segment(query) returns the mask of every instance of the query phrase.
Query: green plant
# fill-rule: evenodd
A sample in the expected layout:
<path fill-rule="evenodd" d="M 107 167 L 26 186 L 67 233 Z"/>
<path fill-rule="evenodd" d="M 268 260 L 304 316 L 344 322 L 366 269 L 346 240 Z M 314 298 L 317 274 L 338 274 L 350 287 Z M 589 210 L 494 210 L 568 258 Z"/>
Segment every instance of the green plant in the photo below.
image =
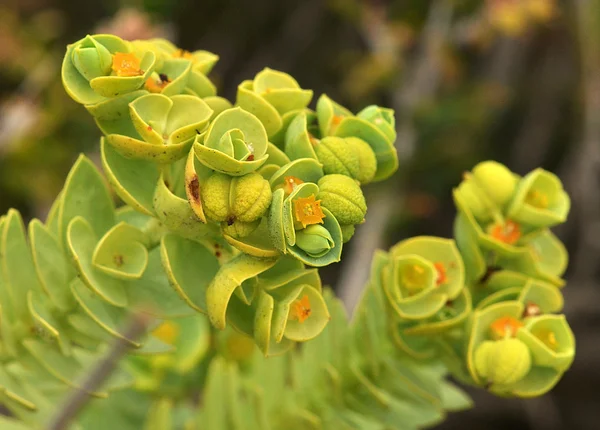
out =
<path fill-rule="evenodd" d="M 358 429 L 419 428 L 440 422 L 446 412 L 471 407 L 470 399 L 445 377 L 485 388 L 500 395 L 531 397 L 547 393 L 569 367 L 574 357 L 574 337 L 560 312 L 567 255 L 561 243 L 548 228 L 565 220 L 570 202 L 557 177 L 539 169 L 522 178 L 495 162 L 479 163 L 456 189 L 456 240 L 428 237 L 411 238 L 373 256 L 371 276 L 351 322 L 329 290 L 322 287 L 317 268 L 340 261 L 343 247 L 366 217 L 367 207 L 360 184 L 387 179 L 398 168 L 393 111 L 371 105 L 355 115 L 325 96 L 318 98 L 315 112 L 307 108 L 313 96 L 286 73 L 266 69 L 240 85 L 235 106 L 218 95 L 206 75 L 218 58 L 204 51 L 188 53 L 163 40 L 125 42 L 112 35 L 89 36 L 68 47 L 61 73 L 66 91 L 89 111 L 105 136 L 101 139 L 102 167 L 113 190 L 126 204 L 116 209 L 102 174 L 82 155 L 74 165 L 45 223 L 33 219 L 26 235 L 21 216 L 13 209 L 0 219 L 0 275 L 1 335 L 0 399 L 13 417 L 0 419 L 4 429 L 43 428 L 67 392 L 82 388 L 82 378 L 115 337 L 131 346 L 128 354 L 111 378 L 81 394 L 93 399 L 71 428 L 192 429 Z M 136 339 L 122 329 L 133 311 L 150 317 L 148 331 Z"/>

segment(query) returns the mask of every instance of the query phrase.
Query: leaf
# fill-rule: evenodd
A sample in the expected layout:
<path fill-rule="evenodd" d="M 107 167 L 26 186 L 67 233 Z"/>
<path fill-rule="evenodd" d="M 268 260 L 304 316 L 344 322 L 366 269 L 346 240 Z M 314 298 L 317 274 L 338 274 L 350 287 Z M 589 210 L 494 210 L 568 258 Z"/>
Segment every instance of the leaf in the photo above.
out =
<path fill-rule="evenodd" d="M 63 191 L 58 215 L 59 221 L 59 241 L 64 242 L 67 249 L 66 243 L 67 229 L 70 223 L 75 217 L 80 216 L 88 222 L 91 229 L 97 237 L 102 237 L 115 223 L 114 206 L 108 190 L 101 175 L 90 160 L 81 154 L 67 177 Z"/>
<path fill-rule="evenodd" d="M 127 305 L 127 301 L 125 289 L 125 282 L 119 279 L 110 276 L 94 267 L 92 259 L 97 240 L 90 224 L 84 219 L 78 216 L 72 220 L 68 227 L 67 235 L 69 252 L 76 266 L 80 276 L 81 281 L 92 291 L 104 300 L 114 306 L 123 307 Z"/>
<path fill-rule="evenodd" d="M 42 224 L 39 220 L 34 219 L 29 225 L 29 237 L 31 244 L 33 259 L 37 276 L 43 287 L 43 289 L 49 296 L 53 304 L 63 311 L 67 311 L 71 309 L 76 305 L 68 287 L 69 282 L 76 276 L 75 271 L 61 248 L 60 244 L 47 227 Z"/>
<path fill-rule="evenodd" d="M 171 234 L 167 234 L 162 238 L 160 250 L 163 266 L 171 285 L 182 299 L 192 308 L 199 312 L 206 313 L 206 291 L 210 283 L 219 270 L 219 260 L 205 245 Z"/>
<path fill-rule="evenodd" d="M 126 158 L 118 152 L 110 145 L 106 144 L 106 138 L 101 138 L 101 152 L 103 168 L 111 185 L 119 197 L 129 205 L 142 213 L 152 216 L 154 215 L 153 198 L 155 189 L 159 176 L 159 171 L 155 163 L 145 160 Z M 144 178 L 144 180 L 139 180 L 139 178 Z"/>

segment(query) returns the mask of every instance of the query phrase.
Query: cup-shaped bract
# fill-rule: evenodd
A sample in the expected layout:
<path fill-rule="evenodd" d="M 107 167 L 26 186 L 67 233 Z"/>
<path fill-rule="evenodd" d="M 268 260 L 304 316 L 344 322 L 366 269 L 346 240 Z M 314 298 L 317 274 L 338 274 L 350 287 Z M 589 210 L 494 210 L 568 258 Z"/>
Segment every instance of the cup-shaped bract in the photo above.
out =
<path fill-rule="evenodd" d="M 539 212 L 539 220 L 549 220 L 554 209 L 561 208 L 565 217 L 568 210 L 568 199 L 556 177 L 550 173 L 540 170 L 534 171 L 522 179 L 498 163 L 487 161 L 479 164 L 473 169 L 473 173 L 466 173 L 463 182 L 452 192 L 458 211 L 454 228 L 456 240 L 464 259 L 469 280 L 474 282 L 482 279 L 491 266 L 493 270 L 504 269 L 515 271 L 559 285 L 564 284 L 560 278 L 566 266 L 567 254 L 562 244 L 546 227 L 558 223 L 558 218 L 553 222 L 536 222 L 531 214 Z M 541 205 L 548 202 L 548 194 L 554 197 L 558 203 L 550 210 L 535 208 L 532 204 Z"/>
<path fill-rule="evenodd" d="M 194 146 L 195 153 L 199 161 L 210 169 L 233 176 L 241 176 L 256 170 L 264 164 L 267 159 L 268 139 L 264 126 L 257 117 L 241 108 L 237 107 L 223 111 L 212 121 L 207 131 L 197 137 Z"/>
<path fill-rule="evenodd" d="M 156 59 L 153 52 L 147 51 L 143 54 L 134 52 L 129 42 L 124 41 L 116 35 L 89 35 L 68 46 L 63 62 L 61 72 L 63 84 L 68 94 L 77 102 L 86 105 L 93 105 L 106 99 L 116 97 L 142 88 L 149 75 L 154 71 Z"/>
<path fill-rule="evenodd" d="M 140 159 L 162 163 L 170 163 L 184 157 L 191 147 L 197 135 L 205 129 L 212 112 L 208 105 L 199 98 L 187 95 L 178 95 L 170 97 L 160 94 L 147 94 L 136 99 L 129 104 L 129 110 L 130 118 L 110 126 L 110 133 L 106 137 L 106 142 L 112 146 L 122 155 L 128 158 Z"/>
<path fill-rule="evenodd" d="M 423 320 L 431 317 L 443 309 L 447 302 L 456 299 L 464 288 L 464 268 L 462 260 L 453 240 L 423 236 L 402 241 L 390 249 L 389 262 L 382 271 L 383 288 L 392 307 L 397 313 L 399 318 L 406 320 Z"/>
<path fill-rule="evenodd" d="M 557 307 L 544 299 L 549 290 L 545 291 L 543 285 L 529 284 L 515 300 L 501 301 L 484 306 L 475 311 L 468 327 L 467 367 L 474 381 L 495 393 L 508 396 L 531 397 L 542 395 L 553 387 L 572 363 L 575 352 L 574 337 L 563 315 L 546 314 Z M 539 301 L 539 305 L 531 300 Z"/>
<path fill-rule="evenodd" d="M 556 175 L 539 168 L 528 174 L 519 181 L 515 195 L 508 210 L 508 216 L 518 222 L 540 228 L 553 226 L 565 222 L 570 208 L 570 198 L 563 188 L 561 181 Z"/>
<path fill-rule="evenodd" d="M 292 120 L 293 116 L 307 107 L 311 100 L 313 94 L 312 90 L 303 90 L 296 80 L 288 74 L 268 68 L 267 67 L 255 76 L 254 80 L 247 80 L 241 83 L 238 87 L 236 104 L 256 116 L 263 124 L 270 138 L 274 137 L 280 130 Z"/>
<path fill-rule="evenodd" d="M 235 238 L 240 238 L 250 235 L 258 226 L 261 219 L 271 204 L 272 194 L 269 182 L 257 173 L 251 173 L 238 177 L 234 177 L 216 172 L 209 177 L 202 185 L 201 191 L 202 207 L 207 218 L 213 221 L 221 223 L 223 229 L 226 234 Z"/>
<path fill-rule="evenodd" d="M 324 300 L 321 294 L 321 282 L 316 269 L 305 269 L 303 264 L 296 259 L 285 257 L 277 259 L 260 259 L 241 254 L 222 266 L 206 292 L 206 305 L 210 320 L 218 328 L 223 329 L 228 323 L 241 332 L 253 337 L 256 343 L 265 355 L 276 355 L 284 352 L 297 341 L 306 341 L 315 337 L 322 331 L 329 320 L 329 314 Z"/>
<path fill-rule="evenodd" d="M 345 138 L 351 137 L 360 139 L 368 144 L 374 153 L 377 163 L 377 169 L 371 181 L 380 181 L 392 175 L 398 169 L 398 158 L 394 143 L 396 139 L 395 122 L 393 110 L 372 105 L 364 109 L 356 115 L 353 114 L 324 95 L 319 98 L 317 105 L 317 115 L 320 129 L 321 137 L 334 136 Z"/>
<path fill-rule="evenodd" d="M 340 224 L 332 213 L 327 209 L 321 206 L 321 201 L 316 198 L 320 189 L 315 183 L 307 182 L 293 185 L 288 182 L 289 188 L 285 186 L 275 189 L 268 219 L 269 236 L 274 247 L 282 254 L 288 254 L 308 265 L 316 267 L 322 267 L 340 260 L 343 241 Z"/>
<path fill-rule="evenodd" d="M 151 39 L 149 40 L 138 40 L 131 42 L 134 49 L 144 52 L 150 50 L 156 55 L 157 61 L 155 72 L 145 81 L 145 87 L 148 91 L 167 95 L 184 94 L 190 94 L 203 98 L 216 96 L 216 89 L 214 85 L 206 76 L 218 60 L 218 55 L 202 50 L 191 52 L 179 48 L 165 39 Z"/>

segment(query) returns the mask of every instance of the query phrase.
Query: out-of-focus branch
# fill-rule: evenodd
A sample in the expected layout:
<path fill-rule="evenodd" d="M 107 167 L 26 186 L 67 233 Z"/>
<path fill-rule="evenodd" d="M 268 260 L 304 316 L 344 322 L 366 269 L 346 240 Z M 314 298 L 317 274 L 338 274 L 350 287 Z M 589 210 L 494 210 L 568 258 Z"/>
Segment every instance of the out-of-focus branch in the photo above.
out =
<path fill-rule="evenodd" d="M 79 388 L 74 390 L 66 399 L 62 406 L 58 408 L 54 416 L 46 428 L 48 430 L 63 430 L 67 429 L 69 424 L 90 399 L 89 393 L 96 391 L 106 382 L 116 367 L 120 359 L 127 353 L 130 348 L 130 343 L 123 339 L 137 339 L 145 332 L 148 327 L 149 321 L 148 315 L 142 313 L 134 314 L 129 324 L 124 331 L 123 338 L 116 339 L 107 353 L 90 372 L 81 384 Z"/>
<path fill-rule="evenodd" d="M 587 283 L 597 269 L 597 258 L 600 248 L 595 231 L 600 231 L 600 206 L 598 205 L 600 172 L 600 36 L 599 26 L 600 0 L 575 0 L 574 5 L 578 24 L 580 51 L 582 66 L 582 90 L 584 105 L 584 117 L 582 141 L 573 160 L 570 169 L 572 176 L 569 182 L 569 191 L 573 198 L 575 213 L 578 222 L 571 222 L 578 227 L 578 247 L 573 259 L 573 272 L 572 279 L 576 282 Z"/>
<path fill-rule="evenodd" d="M 437 90 L 439 82 L 439 54 L 445 40 L 451 29 L 453 10 L 452 4 L 446 0 L 438 0 L 433 3 L 420 39 L 418 52 L 414 59 L 408 66 L 401 82 L 396 85 L 396 89 L 393 93 L 393 107 L 397 114 L 397 136 L 396 146 L 402 163 L 407 163 L 414 150 L 416 138 L 413 121 L 413 116 L 419 101 L 432 97 Z M 388 221 L 403 201 L 404 191 L 397 188 L 393 197 L 383 191 L 369 197 L 369 210 L 366 223 L 358 229 L 353 241 L 353 245 L 345 260 L 338 283 L 338 293 L 350 313 L 354 309 L 369 274 L 369 260 L 377 248 L 381 247 Z M 397 47 L 393 42 L 386 20 L 386 9 L 380 1 L 365 1 L 366 15 L 369 19 L 365 24 L 365 37 L 370 48 L 376 55 L 387 55 L 397 58 L 399 54 Z"/>

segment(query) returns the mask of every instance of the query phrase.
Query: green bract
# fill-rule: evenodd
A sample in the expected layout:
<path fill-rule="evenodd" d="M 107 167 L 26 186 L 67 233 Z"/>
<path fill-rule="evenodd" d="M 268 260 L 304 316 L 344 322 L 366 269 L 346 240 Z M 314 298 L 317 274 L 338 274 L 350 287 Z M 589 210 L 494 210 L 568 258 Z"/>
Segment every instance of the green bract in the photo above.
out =
<path fill-rule="evenodd" d="M 187 154 L 193 143 L 196 136 L 206 128 L 212 111 L 201 99 L 186 95 L 177 95 L 170 98 L 159 94 L 149 94 L 140 97 L 129 103 L 129 118 L 118 122 L 106 123 L 106 142 L 115 148 L 115 150 L 125 157 L 153 161 L 159 163 L 170 163 L 183 157 Z"/>
<path fill-rule="evenodd" d="M 559 181 L 554 175 L 539 169 L 521 179 L 503 166 L 493 162 L 484 162 L 474 167 L 473 174 L 466 173 L 464 181 L 454 190 L 453 196 L 459 212 L 455 221 L 455 236 L 465 262 L 468 278 L 474 282 L 482 279 L 491 266 L 494 270 L 505 269 L 542 279 L 560 286 L 564 282 L 560 279 L 566 267 L 567 257 L 563 244 L 546 228 L 565 219 L 569 206 L 569 201 Z M 550 205 L 544 208 L 539 206 Z"/>
<path fill-rule="evenodd" d="M 392 110 L 370 105 L 356 115 L 322 95 L 313 111 L 307 107 L 313 95 L 287 74 L 266 69 L 239 86 L 236 107 L 218 95 L 206 76 L 218 58 L 204 51 L 186 52 L 161 39 L 125 42 L 114 36 L 96 35 L 69 46 L 62 69 L 66 91 L 87 109 L 104 135 L 99 145 L 106 181 L 85 156 L 76 161 L 45 222 L 33 220 L 26 230 L 20 214 L 13 210 L 0 217 L 0 402 L 12 416 L 0 419 L 0 427 L 17 430 L 46 427 L 70 388 L 84 388 L 90 397 L 89 405 L 68 428 L 92 430 L 238 429 L 416 429 L 435 426 L 447 412 L 471 406 L 468 396 L 445 380 L 446 375 L 504 396 L 533 397 L 547 392 L 572 365 L 576 342 L 563 314 L 562 277 L 568 258 L 565 248 L 548 228 L 566 219 L 570 201 L 556 176 L 538 169 L 522 179 L 497 162 L 480 162 L 453 192 L 458 211 L 454 240 L 424 236 L 408 239 L 374 255 L 370 277 L 350 323 L 339 300 L 323 287 L 317 269 L 341 260 L 342 246 L 366 218 L 367 206 L 360 184 L 386 179 L 398 168 Z M 98 387 L 82 387 L 83 377 L 116 339 L 130 347 L 115 373 Z M 133 315 L 146 325 L 145 333 L 134 337 L 125 326 Z M 107 182 L 126 204 L 116 210 Z M 202 406 L 191 400 L 203 384 Z"/>
<path fill-rule="evenodd" d="M 131 44 L 113 35 L 90 35 L 68 46 L 62 66 L 62 79 L 66 90 L 73 99 L 79 103 L 87 105 L 93 105 L 106 99 L 119 96 L 142 88 L 144 84 L 154 69 L 156 59 L 154 53 L 147 52 L 140 56 L 132 51 Z"/>
<path fill-rule="evenodd" d="M 264 164 L 267 159 L 268 138 L 265 129 L 260 121 L 252 114 L 240 108 L 232 108 L 224 111 L 212 121 L 207 131 L 198 136 L 194 145 L 196 155 L 201 163 L 213 170 L 234 176 L 240 176 L 254 171 Z"/>
<path fill-rule="evenodd" d="M 377 169 L 372 180 L 379 181 L 387 178 L 393 174 L 398 167 L 398 159 L 394 144 L 396 137 L 394 114 L 392 110 L 372 105 L 364 109 L 355 116 L 348 111 L 325 96 L 321 96 L 317 103 L 317 114 L 321 136 L 335 136 L 345 138 L 351 137 L 361 139 L 370 146 L 375 155 L 377 163 Z"/>
<path fill-rule="evenodd" d="M 289 254 L 306 264 L 311 266 L 320 267 L 339 261 L 341 257 L 343 239 L 340 225 L 335 216 L 316 199 L 320 188 L 314 183 L 306 182 L 295 186 L 286 193 L 286 188 L 279 188 L 274 192 L 268 219 L 269 235 L 273 246 L 282 254 Z M 314 226 L 319 228 L 308 228 Z"/>
<path fill-rule="evenodd" d="M 236 105 L 253 114 L 262 122 L 270 138 L 276 137 L 279 131 L 285 128 L 296 114 L 304 109 L 310 103 L 313 94 L 312 90 L 303 90 L 294 78 L 285 73 L 266 68 L 255 76 L 254 80 L 246 80 L 238 86 Z"/>

